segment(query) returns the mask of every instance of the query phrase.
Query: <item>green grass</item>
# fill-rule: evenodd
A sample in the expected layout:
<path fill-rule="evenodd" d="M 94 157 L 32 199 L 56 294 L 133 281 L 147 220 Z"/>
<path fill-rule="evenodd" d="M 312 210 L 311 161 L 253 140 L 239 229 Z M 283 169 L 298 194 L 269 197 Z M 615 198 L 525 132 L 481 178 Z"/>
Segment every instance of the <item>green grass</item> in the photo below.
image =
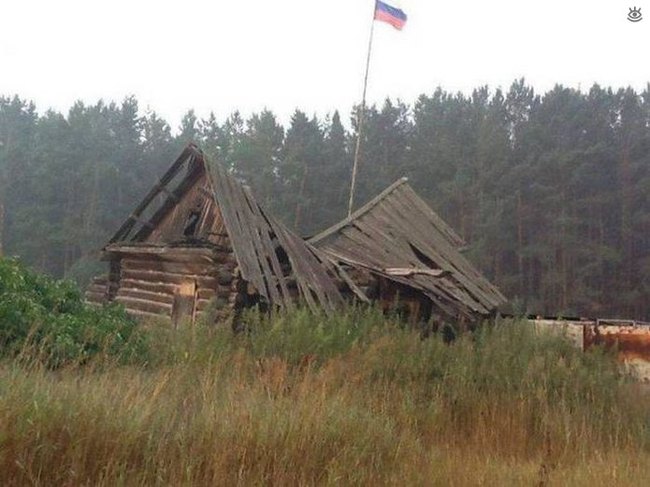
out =
<path fill-rule="evenodd" d="M 142 352 L 127 365 L 111 355 L 99 354 L 83 366 L 72 364 L 53 371 L 36 363 L 31 368 L 7 358 L 0 368 L 0 483 L 4 485 L 303 485 L 328 484 L 471 485 L 646 485 L 650 479 L 650 397 L 644 388 L 621 375 L 614 360 L 602 351 L 580 353 L 561 337 L 538 335 L 524 322 L 500 322 L 446 345 L 438 337 L 422 340 L 419 334 L 373 310 L 351 309 L 331 318 L 302 310 L 269 318 L 247 315 L 249 331 L 236 336 L 227 330 L 202 327 L 175 331 L 152 323 L 141 331 Z"/>

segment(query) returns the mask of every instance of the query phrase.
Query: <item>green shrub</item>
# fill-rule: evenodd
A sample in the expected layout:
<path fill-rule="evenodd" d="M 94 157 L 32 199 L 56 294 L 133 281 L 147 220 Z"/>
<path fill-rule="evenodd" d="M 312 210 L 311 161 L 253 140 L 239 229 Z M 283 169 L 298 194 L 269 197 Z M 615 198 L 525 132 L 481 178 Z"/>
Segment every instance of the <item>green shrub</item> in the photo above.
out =
<path fill-rule="evenodd" d="M 115 305 L 101 309 L 91 307 L 84 303 L 80 290 L 71 282 L 53 279 L 27 270 L 14 259 L 0 259 L 0 356 L 19 356 L 29 359 L 37 359 L 51 367 L 58 367 L 71 362 L 84 362 L 101 352 L 114 356 L 125 357 L 142 350 L 142 343 L 139 337 L 134 335 L 135 323 L 122 309 Z"/>

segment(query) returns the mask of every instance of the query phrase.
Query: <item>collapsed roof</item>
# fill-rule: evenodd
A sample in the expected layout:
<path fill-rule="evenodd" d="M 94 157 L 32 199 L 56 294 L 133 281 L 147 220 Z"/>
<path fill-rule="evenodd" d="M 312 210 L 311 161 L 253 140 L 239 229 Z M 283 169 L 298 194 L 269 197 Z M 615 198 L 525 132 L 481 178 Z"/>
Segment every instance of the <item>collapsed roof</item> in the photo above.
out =
<path fill-rule="evenodd" d="M 497 288 L 481 275 L 459 251 L 464 242 L 414 191 L 404 178 L 394 183 L 375 198 L 342 221 L 310 239 L 310 243 L 327 254 L 332 262 L 362 269 L 422 292 L 443 312 L 449 316 L 465 316 L 488 315 L 507 301 Z"/>

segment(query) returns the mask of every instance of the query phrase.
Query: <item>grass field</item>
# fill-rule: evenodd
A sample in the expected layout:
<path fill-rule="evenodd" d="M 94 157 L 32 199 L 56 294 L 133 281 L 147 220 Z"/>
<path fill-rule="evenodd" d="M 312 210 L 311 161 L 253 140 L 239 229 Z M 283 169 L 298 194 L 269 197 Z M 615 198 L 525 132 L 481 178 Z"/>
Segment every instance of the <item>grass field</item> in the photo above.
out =
<path fill-rule="evenodd" d="M 126 363 L 107 355 L 81 365 L 72 365 L 52 370 L 30 361 L 5 359 L 0 368 L 0 485 L 346 485 L 650 485 L 650 397 L 643 388 L 620 375 L 614 361 L 603 352 L 581 353 L 560 337 L 537 335 L 523 322 L 501 322 L 446 345 L 437 336 L 427 339 L 372 311 L 351 310 L 332 319 L 302 311 L 268 319 L 250 318 L 252 332 L 234 336 L 227 331 L 203 328 L 175 331 L 153 324 L 143 327 L 141 355 Z"/>

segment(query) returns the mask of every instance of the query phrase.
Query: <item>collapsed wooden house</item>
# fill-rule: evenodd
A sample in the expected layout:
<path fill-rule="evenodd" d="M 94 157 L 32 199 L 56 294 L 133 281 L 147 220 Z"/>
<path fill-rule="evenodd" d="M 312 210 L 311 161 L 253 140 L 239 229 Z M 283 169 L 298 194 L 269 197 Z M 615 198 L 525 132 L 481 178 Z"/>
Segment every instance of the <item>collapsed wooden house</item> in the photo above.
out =
<path fill-rule="evenodd" d="M 342 270 L 319 251 L 283 226 L 258 204 L 249 189 L 215 163 L 209 161 L 195 145 L 190 144 L 131 214 L 103 249 L 103 258 L 109 262 L 109 275 L 94 280 L 86 294 L 87 300 L 94 303 L 119 302 L 134 316 L 165 316 L 175 323 L 185 320 L 193 321 L 210 306 L 214 307 L 215 320 L 221 322 L 236 315 L 239 310 L 251 305 L 291 307 L 300 299 L 313 308 L 332 310 L 344 302 L 343 294 L 356 293 L 360 299 L 366 299 Z"/>
<path fill-rule="evenodd" d="M 248 188 L 216 163 L 209 161 L 195 145 L 189 144 L 101 251 L 109 266 L 109 274 L 95 279 L 85 295 L 90 303 L 119 302 L 133 315 L 170 318 L 175 325 L 184 320 L 195 321 L 197 316 L 211 309 L 216 322 L 232 321 L 242 309 L 250 306 L 290 308 L 301 301 L 313 309 L 334 310 L 347 300 L 378 301 L 384 309 L 401 307 L 413 321 L 475 319 L 490 315 L 506 301 L 502 294 L 479 273 L 458 250 L 465 243 L 435 212 L 424 203 L 402 178 L 346 219 L 307 241 L 295 235 L 259 205 Z"/>
<path fill-rule="evenodd" d="M 311 244 L 325 253 L 333 264 L 345 267 L 355 282 L 369 298 L 379 302 L 383 308 L 400 307 L 415 321 L 442 320 L 474 321 L 490 315 L 507 300 L 459 251 L 465 244 L 462 238 L 433 211 L 414 191 L 404 178 L 394 183 L 375 198 L 342 221 L 310 239 Z"/>

